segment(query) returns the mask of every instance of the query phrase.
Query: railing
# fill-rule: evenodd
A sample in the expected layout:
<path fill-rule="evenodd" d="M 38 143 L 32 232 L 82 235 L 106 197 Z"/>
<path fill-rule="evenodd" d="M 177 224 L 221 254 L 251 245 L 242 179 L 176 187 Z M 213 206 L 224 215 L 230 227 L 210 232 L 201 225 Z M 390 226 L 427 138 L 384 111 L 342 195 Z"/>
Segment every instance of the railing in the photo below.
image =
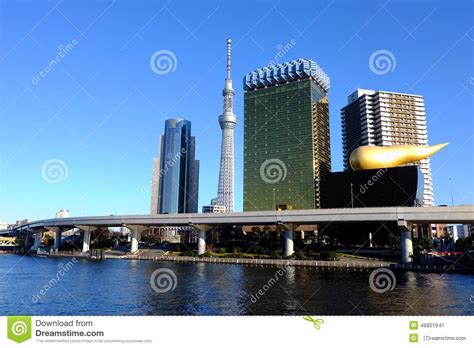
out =
<path fill-rule="evenodd" d="M 139 256 L 130 258 L 141 260 L 187 263 L 191 262 L 196 263 L 227 264 L 239 264 L 253 266 L 278 266 L 315 267 L 323 269 L 341 269 L 352 270 L 375 269 L 383 267 L 397 270 L 435 272 L 441 273 L 455 271 L 464 271 L 466 269 L 452 265 L 425 265 L 403 264 L 388 262 L 352 262 L 338 261 L 306 260 L 276 259 L 256 259 L 234 258 L 202 257 L 178 256 L 144 257 Z"/>

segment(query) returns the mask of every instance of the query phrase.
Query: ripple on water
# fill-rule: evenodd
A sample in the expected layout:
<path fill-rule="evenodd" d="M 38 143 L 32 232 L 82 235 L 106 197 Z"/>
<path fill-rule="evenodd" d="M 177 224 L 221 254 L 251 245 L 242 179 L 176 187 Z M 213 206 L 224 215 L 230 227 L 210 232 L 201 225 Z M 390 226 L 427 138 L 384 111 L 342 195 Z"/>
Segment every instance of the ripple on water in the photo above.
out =
<path fill-rule="evenodd" d="M 441 275 L 430 273 L 396 272 L 396 288 L 380 295 L 369 288 L 369 271 L 332 271 L 313 268 L 300 268 L 290 267 L 284 271 L 275 267 L 268 267 L 220 264 L 154 262 L 130 260 L 108 260 L 100 261 L 78 260 L 70 270 L 58 276 L 59 265 L 67 263 L 69 259 L 24 257 L 16 255 L 0 255 L 0 312 L 4 315 L 214 315 L 303 315 L 309 314 L 396 315 L 473 315 L 474 303 L 470 302 L 470 295 L 474 294 L 474 276 L 463 274 Z M 154 292 L 150 284 L 150 277 L 157 268 L 167 268 L 176 274 L 177 283 L 174 290 L 163 293 Z"/>

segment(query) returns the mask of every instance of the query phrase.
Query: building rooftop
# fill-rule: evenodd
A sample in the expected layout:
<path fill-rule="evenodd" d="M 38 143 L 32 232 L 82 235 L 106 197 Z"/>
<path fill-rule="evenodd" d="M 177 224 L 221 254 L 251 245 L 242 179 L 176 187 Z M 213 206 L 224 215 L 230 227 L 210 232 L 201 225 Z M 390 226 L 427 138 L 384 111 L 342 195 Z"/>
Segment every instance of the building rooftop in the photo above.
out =
<path fill-rule="evenodd" d="M 423 98 L 423 96 L 421 95 L 412 94 L 397 92 L 390 91 L 376 90 L 362 89 L 364 88 L 358 88 L 348 96 L 348 104 L 349 104 L 353 102 L 359 98 L 364 95 L 372 95 L 376 93 L 381 93 L 392 94 L 403 95 L 407 96 Z"/>
<path fill-rule="evenodd" d="M 300 59 L 290 61 L 275 65 L 257 69 L 249 73 L 244 76 L 244 90 L 250 90 L 258 88 L 262 88 L 311 77 L 315 78 L 324 90 L 328 91 L 330 87 L 330 78 L 315 61 L 300 58 Z"/>

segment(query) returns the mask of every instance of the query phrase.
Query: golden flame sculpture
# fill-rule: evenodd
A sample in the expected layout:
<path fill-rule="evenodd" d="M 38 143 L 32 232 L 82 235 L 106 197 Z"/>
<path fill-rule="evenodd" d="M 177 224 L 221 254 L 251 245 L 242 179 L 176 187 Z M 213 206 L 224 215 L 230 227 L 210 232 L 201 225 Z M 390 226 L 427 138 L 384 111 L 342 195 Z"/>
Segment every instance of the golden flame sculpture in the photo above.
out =
<path fill-rule="evenodd" d="M 390 168 L 417 161 L 424 159 L 434 154 L 450 143 L 441 144 L 430 146 L 403 145 L 393 146 L 363 146 L 359 147 L 352 152 L 349 159 L 349 163 L 353 170 L 361 170 L 385 168 Z"/>

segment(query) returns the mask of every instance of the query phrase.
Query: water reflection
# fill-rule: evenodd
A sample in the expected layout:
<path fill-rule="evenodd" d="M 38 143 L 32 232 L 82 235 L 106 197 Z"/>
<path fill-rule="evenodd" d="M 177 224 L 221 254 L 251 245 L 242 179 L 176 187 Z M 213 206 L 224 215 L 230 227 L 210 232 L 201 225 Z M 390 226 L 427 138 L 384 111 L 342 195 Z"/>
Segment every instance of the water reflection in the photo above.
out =
<path fill-rule="evenodd" d="M 221 264 L 153 262 L 131 260 L 107 260 L 99 262 L 80 260 L 50 289 L 35 304 L 32 299 L 57 273 L 59 263 L 67 259 L 37 259 L 12 255 L 1 255 L 0 263 L 0 310 L 3 315 L 23 314 L 28 315 L 234 315 L 277 315 L 281 314 L 302 315 L 342 315 L 346 314 L 361 315 L 389 314 L 394 315 L 472 315 L 474 306 L 469 297 L 474 294 L 474 276 L 463 274 L 440 275 L 427 273 L 395 272 L 396 284 L 395 289 L 382 294 L 372 291 L 369 285 L 370 272 L 365 270 L 326 270 L 310 268 L 228 265 Z M 177 275 L 176 289 L 163 293 L 154 292 L 150 284 L 150 277 L 157 268 L 168 268 Z"/>

